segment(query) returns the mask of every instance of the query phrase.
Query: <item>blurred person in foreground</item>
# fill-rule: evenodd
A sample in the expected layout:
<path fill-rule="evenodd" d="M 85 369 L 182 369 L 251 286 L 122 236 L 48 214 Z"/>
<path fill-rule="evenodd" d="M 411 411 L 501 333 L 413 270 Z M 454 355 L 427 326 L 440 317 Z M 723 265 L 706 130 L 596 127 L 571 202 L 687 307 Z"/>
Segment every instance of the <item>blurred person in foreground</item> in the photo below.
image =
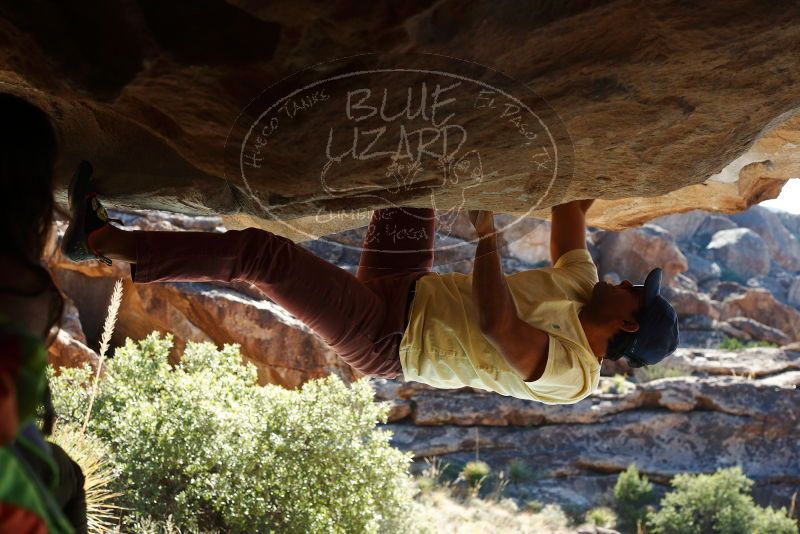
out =
<path fill-rule="evenodd" d="M 57 153 L 56 136 L 48 117 L 43 111 L 25 100 L 9 94 L 0 93 L 0 117 L 4 123 L 0 135 L 0 533 L 86 533 L 86 511 L 83 473 L 61 448 L 45 439 L 52 429 L 54 418 L 46 379 L 47 345 L 57 331 L 63 310 L 63 298 L 40 259 L 52 224 L 54 203 L 52 194 L 53 168 Z M 37 424 L 37 418 L 42 412 L 44 421 L 41 429 Z"/>

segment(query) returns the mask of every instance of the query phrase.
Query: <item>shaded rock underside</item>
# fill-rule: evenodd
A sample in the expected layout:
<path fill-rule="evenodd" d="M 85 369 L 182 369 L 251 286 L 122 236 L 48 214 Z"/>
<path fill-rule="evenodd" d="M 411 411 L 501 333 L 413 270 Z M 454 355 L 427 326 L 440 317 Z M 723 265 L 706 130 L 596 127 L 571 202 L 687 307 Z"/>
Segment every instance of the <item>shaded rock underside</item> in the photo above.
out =
<path fill-rule="evenodd" d="M 347 217 L 320 220 L 310 217 L 321 209 L 349 207 L 361 213 L 384 204 L 392 183 L 379 165 L 352 166 L 343 185 L 358 184 L 379 195 L 368 198 L 319 196 L 318 148 L 301 122 L 279 153 L 271 153 L 264 164 L 270 168 L 244 183 L 235 166 L 226 168 L 226 141 L 241 111 L 268 86 L 314 64 L 369 51 L 378 52 L 383 62 L 395 66 L 415 66 L 408 53 L 436 53 L 473 61 L 500 71 L 546 101 L 563 123 L 565 154 L 572 153 L 554 187 L 545 194 L 531 183 L 531 164 L 508 130 L 474 125 L 488 179 L 462 199 L 462 191 L 450 186 L 431 189 L 438 207 L 482 207 L 510 213 L 524 213 L 538 201 L 541 209 L 571 198 L 602 197 L 589 214 L 592 224 L 610 229 L 636 225 L 660 215 L 698 208 L 733 211 L 775 195 L 786 178 L 800 174 L 797 155 L 800 57 L 795 50 L 800 38 L 797 5 L 742 0 L 689 3 L 663 0 L 642 5 L 628 0 L 526 3 L 449 0 L 367 4 L 347 1 L 309 5 L 292 2 L 159 2 L 140 0 L 103 6 L 72 6 L 35 1 L 0 6 L 0 80 L 4 89 L 27 96 L 50 111 L 63 141 L 59 178 L 61 199 L 70 173 L 80 159 L 93 161 L 101 195 L 115 207 L 163 209 L 197 215 L 222 214 L 228 227 L 259 225 L 299 240 L 365 224 Z M 392 203 L 427 205 L 430 196 L 410 187 L 392 194 Z M 346 132 L 352 125 L 344 112 L 324 117 L 326 125 Z M 290 227 L 269 220 L 276 205 L 281 219 L 293 221 Z M 347 71 L 347 60 L 334 68 Z"/>

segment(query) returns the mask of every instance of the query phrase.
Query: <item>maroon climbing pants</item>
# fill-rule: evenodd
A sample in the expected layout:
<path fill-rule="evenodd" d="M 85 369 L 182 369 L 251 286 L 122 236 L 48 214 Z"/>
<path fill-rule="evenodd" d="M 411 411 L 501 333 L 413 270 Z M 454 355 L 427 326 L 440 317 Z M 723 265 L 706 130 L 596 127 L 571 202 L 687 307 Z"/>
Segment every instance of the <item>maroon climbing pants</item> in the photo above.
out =
<path fill-rule="evenodd" d="M 394 378 L 402 373 L 398 350 L 405 328 L 409 296 L 416 280 L 432 269 L 435 211 L 427 208 L 390 208 L 374 211 L 366 233 L 356 276 L 322 259 L 286 238 L 260 229 L 231 230 L 224 233 L 135 231 L 136 261 L 131 267 L 133 281 L 137 283 L 172 281 L 245 281 L 252 284 L 320 336 L 349 365 L 368 376 Z"/>

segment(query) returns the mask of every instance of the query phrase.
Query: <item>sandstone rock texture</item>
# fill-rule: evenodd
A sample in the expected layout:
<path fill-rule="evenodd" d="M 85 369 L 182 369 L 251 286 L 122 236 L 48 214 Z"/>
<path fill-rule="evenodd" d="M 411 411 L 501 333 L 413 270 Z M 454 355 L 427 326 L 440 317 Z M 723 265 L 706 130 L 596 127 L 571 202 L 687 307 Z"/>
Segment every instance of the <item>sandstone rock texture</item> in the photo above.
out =
<path fill-rule="evenodd" d="M 300 239 L 310 239 L 298 227 L 319 236 L 365 224 L 363 218 L 314 218 L 320 209 L 346 205 L 362 215 L 383 202 L 365 197 L 319 195 L 319 168 L 305 168 L 301 158 L 289 161 L 289 155 L 311 155 L 307 137 L 315 132 L 298 129 L 290 150 L 267 159 L 268 170 L 247 183 L 226 164 L 226 142 L 242 109 L 272 84 L 320 62 L 376 50 L 382 62 L 395 68 L 418 66 L 407 54 L 434 53 L 473 61 L 504 73 L 546 101 L 563 126 L 565 174 L 541 199 L 540 209 L 574 198 L 602 197 L 589 213 L 593 225 L 614 230 L 638 225 L 655 217 L 696 208 L 731 212 L 775 195 L 786 178 L 800 174 L 795 147 L 798 142 L 800 97 L 799 6 L 791 4 L 742 0 L 695 3 L 661 0 L 643 6 L 631 1 L 514 3 L 446 1 L 376 4 L 348 1 L 319 4 L 222 1 L 161 3 L 139 0 L 104 5 L 15 3 L 0 9 L 0 32 L 4 45 L 0 60 L 2 89 L 26 96 L 51 112 L 62 139 L 59 198 L 77 161 L 88 158 L 95 165 L 101 195 L 111 207 L 161 209 L 196 215 L 223 214 L 227 227 L 257 225 Z M 531 162 L 509 137 L 488 129 L 483 164 L 499 172 L 466 197 L 445 185 L 430 190 L 439 208 L 487 208 L 506 213 L 524 213 L 531 208 Z M 345 185 L 385 194 L 395 185 L 391 177 L 366 164 L 347 176 Z M 410 188 L 392 197 L 408 205 L 429 205 L 430 197 Z M 346 72 L 358 58 L 316 68 L 319 74 Z M 271 219 L 264 208 L 280 207 L 280 219 L 292 221 L 292 229 Z M 349 119 L 342 112 L 327 123 L 333 128 L 350 128 Z"/>
<path fill-rule="evenodd" d="M 614 393 L 605 385 L 586 402 L 564 406 L 547 406 L 466 388 L 455 390 L 436 390 L 420 384 L 371 379 L 378 400 L 405 407 L 402 411 L 393 409 L 386 427 L 394 431 L 393 444 L 413 452 L 418 461 L 431 455 L 450 462 L 465 462 L 474 458 L 476 446 L 482 459 L 499 471 L 513 459 L 521 459 L 537 470 L 536 480 L 510 488 L 522 499 L 535 498 L 587 508 L 599 504 L 614 483 L 617 473 L 633 463 L 663 490 L 671 477 L 682 472 L 707 472 L 738 464 L 756 481 L 755 497 L 762 504 L 785 505 L 800 485 L 800 375 L 800 353 L 775 349 L 752 349 L 742 352 L 680 349 L 676 355 L 686 376 L 634 383 L 628 391 Z M 748 376 L 747 369 L 758 370 Z"/>

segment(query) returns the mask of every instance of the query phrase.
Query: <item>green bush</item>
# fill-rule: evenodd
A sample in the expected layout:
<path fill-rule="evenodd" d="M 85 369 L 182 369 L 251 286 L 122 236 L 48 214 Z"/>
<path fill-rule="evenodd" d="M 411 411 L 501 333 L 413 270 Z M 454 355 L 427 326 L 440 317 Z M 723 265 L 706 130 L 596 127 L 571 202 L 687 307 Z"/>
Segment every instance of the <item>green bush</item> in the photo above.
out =
<path fill-rule="evenodd" d="M 602 381 L 601 390 L 604 393 L 619 395 L 625 395 L 635 387 L 632 383 L 628 381 L 625 375 L 615 374 L 611 379 Z"/>
<path fill-rule="evenodd" d="M 751 341 L 745 342 L 733 337 L 727 336 L 718 344 L 718 348 L 722 350 L 737 351 L 748 348 L 761 347 L 777 347 L 776 344 L 766 341 L 761 340 L 759 341 Z"/>
<path fill-rule="evenodd" d="M 166 359 L 173 342 L 154 333 L 138 343 L 128 341 L 107 364 L 88 429 L 108 447 L 119 471 L 126 505 L 134 511 L 130 521 L 170 521 L 181 531 L 192 530 L 308 532 L 352 532 L 403 531 L 413 503 L 413 485 L 407 471 L 411 456 L 389 446 L 390 433 L 375 428 L 377 422 L 386 422 L 388 405 L 373 402 L 374 392 L 367 381 L 359 381 L 348 387 L 335 376 L 308 382 L 297 392 L 276 386 L 257 386 L 255 367 L 242 364 L 237 346 L 225 346 L 221 351 L 209 343 L 188 344 L 179 365 L 172 369 Z M 88 382 L 89 370 L 65 370 L 51 381 L 56 409 L 64 419 L 79 422 L 86 410 L 86 393 L 77 385 Z"/>
<path fill-rule="evenodd" d="M 634 369 L 633 375 L 639 383 L 649 382 L 657 379 L 678 377 L 682 376 L 686 376 L 691 373 L 680 368 L 667 365 L 662 363 L 658 365 L 652 365 Z"/>
<path fill-rule="evenodd" d="M 585 517 L 586 522 L 598 526 L 611 529 L 616 526 L 617 517 L 614 511 L 607 507 L 598 507 L 590 509 L 586 512 Z"/>
<path fill-rule="evenodd" d="M 637 532 L 637 522 L 645 520 L 648 510 L 648 506 L 656 502 L 652 486 L 646 475 L 640 475 L 635 465 L 631 464 L 627 470 L 619 474 L 614 490 L 614 508 L 617 512 L 619 528 L 625 532 Z"/>
<path fill-rule="evenodd" d="M 753 482 L 744 475 L 739 467 L 727 468 L 710 475 L 699 475 L 683 474 L 675 476 L 671 483 L 675 490 L 665 495 L 660 504 L 660 509 L 648 516 L 648 526 L 654 534 L 797 534 L 797 525 L 787 514 L 785 507 L 778 511 L 757 506 L 749 495 Z"/>
<path fill-rule="evenodd" d="M 486 462 L 480 461 L 469 461 L 464 467 L 461 473 L 461 478 L 466 481 L 471 488 L 479 487 L 482 482 L 487 478 L 490 473 L 490 467 Z"/>
<path fill-rule="evenodd" d="M 509 479 L 511 483 L 516 484 L 527 482 L 535 477 L 536 473 L 525 461 L 517 458 L 510 461 L 508 468 L 509 474 Z"/>

